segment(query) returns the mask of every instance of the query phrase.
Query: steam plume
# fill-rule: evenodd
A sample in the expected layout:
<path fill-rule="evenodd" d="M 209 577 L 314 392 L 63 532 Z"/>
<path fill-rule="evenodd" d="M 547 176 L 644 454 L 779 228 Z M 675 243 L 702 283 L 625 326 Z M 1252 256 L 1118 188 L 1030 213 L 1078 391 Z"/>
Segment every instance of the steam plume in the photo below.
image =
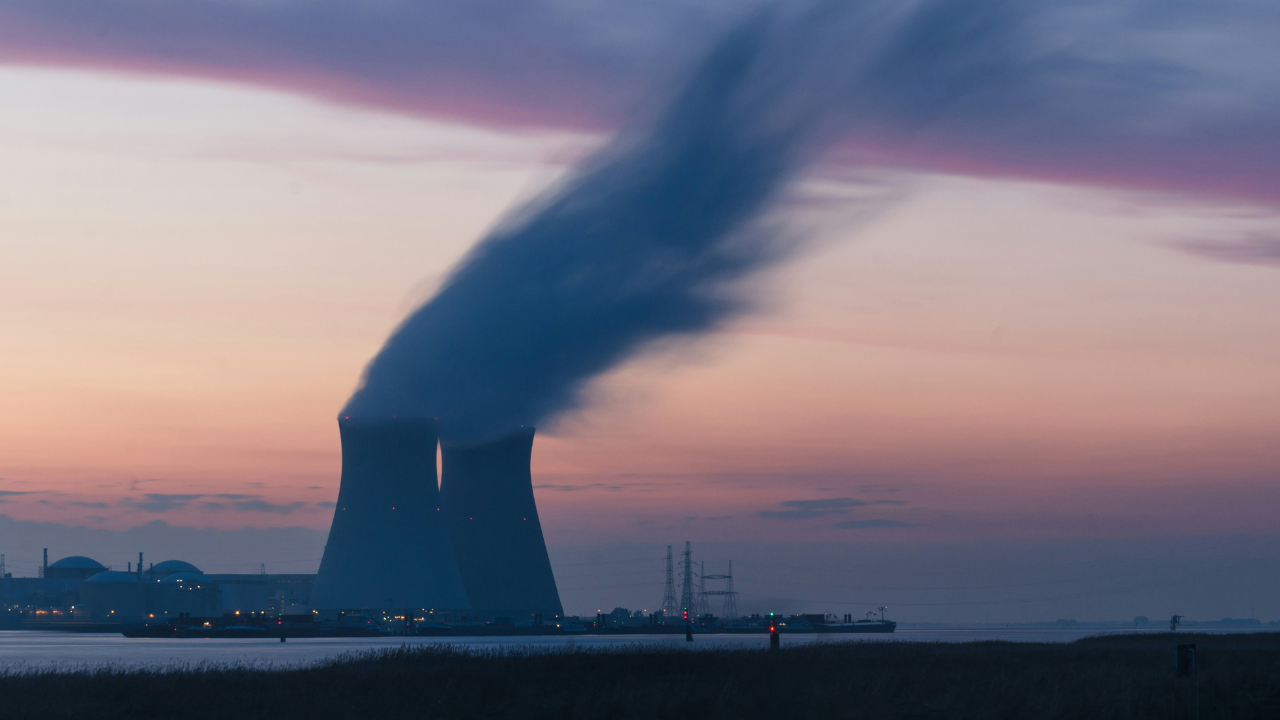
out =
<path fill-rule="evenodd" d="M 352 415 L 425 415 L 439 418 L 442 435 L 457 440 L 484 440 L 574 407 L 585 383 L 657 337 L 706 332 L 743 307 L 726 289 L 731 283 L 776 258 L 780 247 L 766 233 L 746 231 L 811 150 L 824 115 L 819 103 L 807 103 L 781 71 L 796 67 L 769 64 L 782 48 L 760 18 L 717 45 L 663 115 L 648 129 L 626 131 L 560 187 L 477 245 L 435 296 L 402 324 L 367 368 L 364 381 L 343 412 Z"/>
<path fill-rule="evenodd" d="M 466 441 L 491 439 L 521 425 L 536 424 L 578 405 L 586 383 L 658 338 L 705 333 L 747 307 L 731 290 L 736 282 L 782 257 L 788 248 L 756 223 L 790 178 L 842 133 L 890 127 L 898 134 L 927 131 L 958 146 L 1004 127 L 1010 144 L 1057 143 L 1067 163 L 1073 147 L 1096 146 L 1154 132 L 1183 137 L 1209 114 L 1186 114 L 1179 128 L 1153 122 L 1189 77 L 1175 61 L 1130 48 L 1099 54 L 1056 43 L 1044 20 L 1071 10 L 1105 10 L 1103 4 L 977 1 L 850 1 L 761 14 L 717 44 L 666 109 L 653 122 L 626 130 L 554 191 L 519 212 L 474 248 L 433 298 L 404 321 L 369 365 L 344 414 L 438 417 L 443 438 Z"/>

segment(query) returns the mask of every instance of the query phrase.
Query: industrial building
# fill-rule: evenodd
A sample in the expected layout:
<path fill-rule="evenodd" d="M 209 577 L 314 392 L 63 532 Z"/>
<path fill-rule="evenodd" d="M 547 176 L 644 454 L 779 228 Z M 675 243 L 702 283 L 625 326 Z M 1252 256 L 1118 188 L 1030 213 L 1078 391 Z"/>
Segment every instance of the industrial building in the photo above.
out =
<path fill-rule="evenodd" d="M 0 601 L 8 610 L 8 623 L 34 619 L 55 625 L 55 621 L 135 624 L 160 623 L 171 617 L 218 617 L 225 613 L 276 613 L 299 612 L 309 601 L 315 575 L 306 574 L 206 574 L 193 564 L 178 560 L 168 560 L 143 568 L 141 558 L 136 568 L 129 562 L 128 571 L 117 571 L 85 556 L 70 556 L 49 564 L 46 551 L 39 578 L 15 578 L 6 573 L 0 581 Z"/>
<path fill-rule="evenodd" d="M 311 606 L 318 610 L 384 609 L 466 611 L 470 606 L 443 520 L 436 470 L 437 431 L 434 421 L 428 419 L 392 418 L 381 420 L 367 420 L 344 417 L 339 420 L 342 455 L 341 481 L 334 517 L 311 597 Z"/>
<path fill-rule="evenodd" d="M 522 427 L 494 441 L 468 444 L 439 440 L 435 421 L 421 418 L 358 419 L 343 416 L 339 421 L 343 465 L 339 494 L 328 539 L 317 575 L 207 574 L 191 563 L 172 559 L 144 567 L 142 555 L 122 573 L 84 556 L 71 556 L 49 564 L 46 555 L 41 578 L 4 578 L 0 596 L 7 608 L 64 608 L 76 617 L 99 622 L 136 623 L 180 615 L 211 617 L 237 612 L 317 612 L 321 618 L 348 611 L 403 611 L 428 613 L 443 621 L 516 623 L 555 618 L 563 614 L 533 494 L 530 464 L 535 429 Z M 444 468 L 438 480 L 436 469 L 437 448 Z"/>
<path fill-rule="evenodd" d="M 398 609 L 436 612 L 436 616 L 471 622 L 504 618 L 517 621 L 562 615 L 562 610 L 533 496 L 530 466 L 534 428 L 521 428 L 498 440 L 473 445 L 439 440 L 435 421 L 421 418 L 362 419 L 345 416 L 339 419 L 343 464 L 337 505 L 310 606 L 325 615 L 333 611 Z M 437 442 L 443 463 L 442 478 L 436 479 Z"/>
<path fill-rule="evenodd" d="M 90 558 L 82 556 L 69 556 L 46 566 L 43 572 L 43 578 L 53 580 L 83 580 L 109 569 L 100 563 Z"/>
<path fill-rule="evenodd" d="M 442 477 L 440 492 L 443 512 L 452 546 L 473 613 L 487 619 L 502 617 L 523 621 L 536 614 L 550 618 L 563 614 L 533 495 L 530 465 L 535 429 L 527 426 L 495 441 L 479 444 L 441 443 Z"/>

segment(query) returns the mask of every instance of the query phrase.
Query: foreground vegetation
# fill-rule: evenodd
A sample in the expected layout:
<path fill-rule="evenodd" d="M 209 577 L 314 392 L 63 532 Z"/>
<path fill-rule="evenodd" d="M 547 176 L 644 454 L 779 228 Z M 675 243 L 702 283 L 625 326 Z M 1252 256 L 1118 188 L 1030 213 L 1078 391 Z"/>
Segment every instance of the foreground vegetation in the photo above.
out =
<path fill-rule="evenodd" d="M 526 649 L 507 653 L 470 652 L 442 646 L 404 648 L 360 655 L 304 668 L 273 670 L 213 667 L 152 671 L 97 670 L 68 673 L 45 672 L 0 676 L 0 714 L 5 718 L 185 718 L 257 718 L 318 720 L 324 718 L 638 718 L 1189 718 L 1198 717 L 1209 718 L 1280 718 L 1280 634 L 1198 635 L 1182 633 L 1092 638 L 1069 644 L 856 642 L 800 646 L 775 651 L 699 651 L 635 647 L 620 651 Z M 1196 642 L 1200 669 L 1195 680 L 1174 677 L 1174 644 Z"/>

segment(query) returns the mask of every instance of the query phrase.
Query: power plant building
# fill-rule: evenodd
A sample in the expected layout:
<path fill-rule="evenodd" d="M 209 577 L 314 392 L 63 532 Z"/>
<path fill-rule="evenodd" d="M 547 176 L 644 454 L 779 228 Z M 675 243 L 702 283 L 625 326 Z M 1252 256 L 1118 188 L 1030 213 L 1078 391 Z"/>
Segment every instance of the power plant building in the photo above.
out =
<path fill-rule="evenodd" d="M 49 580 L 84 580 L 109 569 L 94 559 L 82 556 L 68 556 L 48 565 L 44 570 L 43 577 Z"/>
<path fill-rule="evenodd" d="M 337 507 L 309 606 L 320 611 L 382 609 L 434 610 L 472 620 L 502 618 L 523 621 L 535 615 L 551 618 L 563 614 L 534 499 L 530 466 L 534 428 L 522 428 L 492 442 L 465 444 L 445 440 L 439 443 L 443 472 L 437 485 L 436 465 L 437 427 L 433 420 L 410 418 L 371 420 L 343 416 L 339 421 L 343 463 Z"/>
<path fill-rule="evenodd" d="M 537 613 L 549 618 L 563 613 L 549 559 L 532 489 L 530 465 L 535 429 L 522 428 L 498 440 L 477 444 L 441 443 L 442 471 L 441 493 L 443 512 L 462 579 L 474 613 L 485 618 L 504 617 L 522 621 Z"/>
<path fill-rule="evenodd" d="M 387 609 L 464 611 L 470 606 L 443 520 L 436 470 L 437 433 L 434 421 L 427 419 L 402 419 L 368 420 L 344 417 L 339 420 L 343 465 L 338 499 L 333 522 L 310 599 L 311 607 L 320 610 Z"/>
<path fill-rule="evenodd" d="M 148 583 L 141 581 L 135 573 L 115 571 L 104 571 L 84 580 L 80 592 L 81 602 L 88 607 L 90 618 L 94 620 L 130 623 L 141 623 L 147 615 L 146 587 Z"/>
<path fill-rule="evenodd" d="M 0 600 L 9 611 L 0 623 L 11 622 L 21 614 L 32 620 L 90 621 L 129 624 L 149 624 L 184 615 L 191 617 L 217 617 L 225 613 L 301 612 L 308 602 L 315 576 L 311 574 L 206 574 L 192 564 L 179 560 L 167 560 L 143 569 L 130 567 L 129 572 L 115 571 L 93 559 L 81 556 L 70 556 L 42 567 L 40 577 L 15 578 L 9 573 L 0 578 Z"/>
<path fill-rule="evenodd" d="M 430 611 L 442 620 L 527 622 L 540 616 L 548 620 L 563 614 L 534 498 L 530 465 L 535 428 L 521 428 L 496 440 L 480 443 L 439 442 L 434 420 L 412 418 L 372 420 L 343 417 L 339 422 L 343 463 L 338 501 L 317 575 L 206 574 L 190 563 L 172 559 L 143 568 L 141 554 L 136 570 L 117 572 L 88 557 L 70 556 L 43 566 L 41 578 L 3 578 L 0 595 L 11 608 L 74 608 L 74 616 L 119 623 L 150 622 L 167 616 L 216 617 L 224 613 L 317 610 L 323 617 L 331 611 Z M 444 471 L 437 482 L 437 447 Z"/>

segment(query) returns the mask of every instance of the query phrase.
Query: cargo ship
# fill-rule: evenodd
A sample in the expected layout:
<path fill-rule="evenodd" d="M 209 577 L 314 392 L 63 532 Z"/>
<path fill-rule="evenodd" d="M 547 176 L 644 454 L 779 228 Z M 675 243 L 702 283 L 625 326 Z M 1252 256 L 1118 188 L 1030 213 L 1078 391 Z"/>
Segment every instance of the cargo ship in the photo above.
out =
<path fill-rule="evenodd" d="M 896 628 L 896 621 L 864 619 L 852 622 L 830 623 L 818 625 L 816 631 L 820 633 L 893 633 Z"/>
<path fill-rule="evenodd" d="M 884 619 L 884 612 L 888 607 L 881 607 L 874 611 L 867 611 L 864 618 L 854 621 L 852 615 L 847 614 L 840 618 L 830 614 L 818 615 L 803 615 L 799 616 L 808 622 L 812 628 L 809 632 L 842 634 L 847 633 L 893 633 L 896 628 L 896 622 Z M 807 630 L 792 630 L 792 632 L 804 632 Z M 878 611 L 880 615 L 878 620 L 875 616 Z"/>
<path fill-rule="evenodd" d="M 854 621 L 852 615 L 847 614 L 842 617 L 831 614 L 804 614 L 789 616 L 752 616 L 712 631 L 740 634 L 755 634 L 775 632 L 787 634 L 820 633 L 844 634 L 849 633 L 894 633 L 897 623 L 883 618 L 884 607 L 867 613 L 865 619 Z M 874 618 L 875 612 L 880 612 L 880 618 Z"/>

